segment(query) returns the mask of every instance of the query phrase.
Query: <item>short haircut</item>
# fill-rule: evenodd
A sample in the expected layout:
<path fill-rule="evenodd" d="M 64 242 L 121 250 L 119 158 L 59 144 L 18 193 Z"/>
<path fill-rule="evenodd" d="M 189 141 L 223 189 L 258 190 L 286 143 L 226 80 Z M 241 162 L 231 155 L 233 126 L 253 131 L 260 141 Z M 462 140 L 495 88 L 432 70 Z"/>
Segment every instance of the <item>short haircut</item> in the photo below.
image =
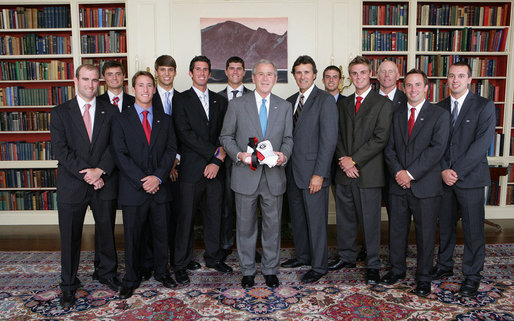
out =
<path fill-rule="evenodd" d="M 404 80 L 405 78 L 406 80 L 407 76 L 408 76 L 412 74 L 420 74 L 423 78 L 424 84 L 426 85 L 428 84 L 428 80 L 427 76 L 423 71 L 419 69 L 414 68 L 410 70 L 409 70 L 405 76 Z"/>
<path fill-rule="evenodd" d="M 333 65 L 330 65 L 326 67 L 323 72 L 323 77 L 324 77 L 326 72 L 330 70 L 332 70 L 337 71 L 339 75 L 339 79 L 343 78 L 342 77 L 341 71 L 337 66 Z"/>
<path fill-rule="evenodd" d="M 113 60 L 108 60 L 110 61 L 105 61 L 102 67 L 102 71 L 101 69 L 102 75 L 105 75 L 106 70 L 110 68 L 120 68 L 124 76 L 125 74 L 125 70 L 121 62 Z"/>
<path fill-rule="evenodd" d="M 295 67 L 301 64 L 311 64 L 313 68 L 313 73 L 316 74 L 317 74 L 317 72 L 316 65 L 314 61 L 310 56 L 306 55 L 302 55 L 297 58 L 293 64 L 291 72 L 293 75 L 295 72 Z"/>
<path fill-rule="evenodd" d="M 152 81 L 152 85 L 153 83 L 155 87 L 155 81 L 154 77 L 150 72 L 146 71 L 139 71 L 135 73 L 132 78 L 132 87 L 135 87 L 137 78 L 140 76 L 145 76 L 149 77 Z"/>
<path fill-rule="evenodd" d="M 252 69 L 252 74 L 255 75 L 256 75 L 256 71 L 257 67 L 261 64 L 270 64 L 273 66 L 274 70 L 274 73 L 276 77 L 278 74 L 276 65 L 270 60 L 266 59 L 259 59 L 254 65 Z"/>
<path fill-rule="evenodd" d="M 362 56 L 356 56 L 349 64 L 348 68 L 348 72 L 350 72 L 352 66 L 359 64 L 363 64 L 369 67 L 368 68 L 371 72 L 371 66 L 370 61 L 366 58 Z"/>
<path fill-rule="evenodd" d="M 230 63 L 241 63 L 244 70 L 245 68 L 244 60 L 241 58 L 237 56 L 233 56 L 229 58 L 228 58 L 226 62 L 226 69 L 228 69 Z"/>
<path fill-rule="evenodd" d="M 172 68 L 176 69 L 176 62 L 174 58 L 169 55 L 161 55 L 155 60 L 154 67 L 155 70 L 158 70 L 159 66 L 174 67 Z"/>
<path fill-rule="evenodd" d="M 191 61 L 190 63 L 189 70 L 191 72 L 193 71 L 195 64 L 195 63 L 200 61 L 202 62 L 206 62 L 208 65 L 209 72 L 211 72 L 211 63 L 209 59 L 205 56 L 195 56 Z"/>
<path fill-rule="evenodd" d="M 471 68 L 468 63 L 462 60 L 459 61 L 454 63 L 449 67 L 451 68 L 453 66 L 463 66 L 467 67 L 468 73 L 468 77 L 472 77 L 472 72 Z"/>
<path fill-rule="evenodd" d="M 76 69 L 75 76 L 78 80 L 80 73 L 80 72 L 82 69 L 91 70 L 95 70 L 99 73 L 97 74 L 100 75 L 97 66 L 96 66 L 92 64 L 82 64 Z"/>
<path fill-rule="evenodd" d="M 389 62 L 393 63 L 395 67 L 396 73 L 399 74 L 399 70 L 397 65 L 394 61 L 387 59 L 386 59 L 380 63 L 377 70 L 377 73 L 380 73 L 381 68 L 384 63 Z"/>

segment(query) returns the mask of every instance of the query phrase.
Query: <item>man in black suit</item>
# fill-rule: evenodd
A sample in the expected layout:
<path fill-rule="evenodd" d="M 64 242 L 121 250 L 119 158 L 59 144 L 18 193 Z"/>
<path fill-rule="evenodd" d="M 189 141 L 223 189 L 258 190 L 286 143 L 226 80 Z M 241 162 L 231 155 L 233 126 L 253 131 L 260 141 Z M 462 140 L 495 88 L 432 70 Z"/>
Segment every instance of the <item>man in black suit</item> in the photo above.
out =
<path fill-rule="evenodd" d="M 492 101 L 469 92 L 469 86 L 472 80 L 471 68 L 464 62 L 457 62 L 450 67 L 448 75 L 448 85 L 452 95 L 439 103 L 450 115 L 451 122 L 450 137 L 446 152 L 441 163 L 443 186 L 443 195 L 441 209 L 439 213 L 440 244 L 437 264 L 433 271 L 434 280 L 453 275 L 453 255 L 456 239 L 456 225 L 458 218 L 457 212 L 460 209 L 464 234 L 464 252 L 462 262 L 462 270 L 465 280 L 460 289 L 460 294 L 467 297 L 475 295 L 479 287 L 484 263 L 485 252 L 484 220 L 485 215 L 484 202 L 484 186 L 490 185 L 490 176 L 487 158 L 487 151 L 493 137 L 495 128 L 495 109 Z"/>
<path fill-rule="evenodd" d="M 235 216 L 235 210 L 234 191 L 230 188 L 232 161 L 229 160 L 224 162 L 225 183 L 224 186 L 224 195 L 222 211 L 221 230 L 221 241 L 223 260 L 232 253 L 232 248 L 234 244 L 233 219 Z M 229 101 L 237 97 L 239 97 L 252 91 L 243 85 L 243 79 L 246 72 L 245 67 L 244 60 L 236 55 L 227 59 L 225 73 L 228 79 L 228 83 L 226 88 L 218 92 L 218 94 L 224 97 Z"/>
<path fill-rule="evenodd" d="M 324 69 L 322 81 L 323 82 L 325 91 L 332 95 L 334 98 L 336 103 L 341 99 L 347 97 L 340 93 L 339 88 L 342 82 L 342 77 L 341 70 L 337 66 L 333 65 L 329 65 Z"/>
<path fill-rule="evenodd" d="M 391 207 L 389 227 L 389 245 L 391 268 L 389 272 L 383 277 L 382 282 L 390 285 L 405 277 L 407 268 L 406 263 L 406 251 L 411 219 L 412 214 L 415 223 L 417 251 L 417 270 L 416 275 L 417 285 L 413 293 L 426 298 L 431 292 L 431 275 L 434 253 L 437 214 L 439 210 L 442 192 L 442 183 L 440 177 L 440 161 L 446 149 L 449 133 L 449 115 L 445 110 L 424 100 L 428 89 L 428 79 L 424 72 L 414 68 L 406 74 L 404 85 L 408 100 L 406 104 L 396 110 L 393 116 L 390 138 L 384 154 L 389 171 L 390 192 L 389 196 Z"/>
<path fill-rule="evenodd" d="M 169 288 L 176 286 L 168 271 L 168 239 L 166 223 L 171 199 L 169 174 L 176 154 L 176 139 L 171 117 L 152 108 L 152 97 L 155 91 L 154 79 L 151 73 L 144 71 L 139 71 L 132 77 L 132 85 L 135 92 L 135 106 L 130 106 L 118 117 L 114 118 L 112 132 L 112 143 L 113 157 L 120 171 L 120 178 L 119 201 L 122 207 L 125 239 L 125 248 L 126 270 L 119 296 L 122 300 L 131 297 L 134 291 L 140 285 L 140 249 L 143 223 L 148 220 L 151 228 L 153 255 L 154 278 Z"/>
<path fill-rule="evenodd" d="M 94 251 L 99 253 L 98 280 L 116 292 L 121 285 L 117 277 L 117 256 L 114 241 L 112 217 L 115 215 L 118 184 L 114 163 L 110 154 L 111 123 L 116 112 L 110 105 L 95 99 L 99 83 L 99 71 L 94 65 L 82 65 L 77 68 L 74 80 L 78 92 L 76 97 L 51 109 L 51 139 L 58 165 L 57 195 L 59 224 L 61 241 L 61 286 L 62 293 L 60 304 L 65 308 L 71 307 L 76 302 L 75 293 L 81 282 L 77 277 L 79 263 L 83 222 L 87 207 L 92 209 L 99 241 Z"/>
<path fill-rule="evenodd" d="M 102 74 L 105 81 L 106 91 L 104 94 L 98 96 L 98 99 L 110 103 L 116 107 L 117 107 L 120 113 L 128 107 L 134 103 L 134 97 L 128 94 L 123 91 L 123 81 L 126 76 L 125 70 L 120 62 L 112 60 L 113 61 L 107 61 L 103 64 L 102 69 Z"/>
<path fill-rule="evenodd" d="M 106 92 L 103 94 L 97 97 L 99 101 L 103 101 L 116 107 L 120 112 L 125 109 L 130 105 L 133 105 L 134 101 L 134 97 L 123 92 L 123 80 L 125 77 L 125 71 L 121 63 L 117 61 L 106 61 L 102 67 L 102 74 L 105 80 Z M 95 224 L 95 248 L 94 271 L 92 276 L 93 280 L 98 280 L 98 267 L 100 261 L 98 247 L 99 249 L 99 236 L 101 232 Z M 115 213 L 114 211 L 111 219 L 113 230 L 115 226 Z"/>
<path fill-rule="evenodd" d="M 334 98 L 326 92 L 317 88 L 314 84 L 317 73 L 316 64 L 310 56 L 300 56 L 295 61 L 291 71 L 300 90 L 287 99 L 293 107 L 293 138 L 294 146 L 291 158 L 286 168 L 287 178 L 287 194 L 294 240 L 296 257 L 282 263 L 282 267 L 290 268 L 305 265 L 311 265 L 311 269 L 302 278 L 302 283 L 313 283 L 317 281 L 328 272 L 328 251 L 327 238 L 328 216 L 328 201 L 330 181 L 330 171 L 337 139 L 338 123 L 338 113 Z"/>
<path fill-rule="evenodd" d="M 388 142 L 393 110 L 391 101 L 372 90 L 370 85 L 371 69 L 369 59 L 359 56 L 351 61 L 348 68 L 351 79 L 356 89 L 355 94 L 345 98 L 338 103 L 339 111 L 339 136 L 336 148 L 336 156 L 339 166 L 336 173 L 336 203 L 338 251 L 339 261 L 333 267 L 339 269 L 345 267 L 355 267 L 357 252 L 356 245 L 357 223 L 362 227 L 367 251 L 367 264 L 366 278 L 367 284 L 377 284 L 380 280 L 379 270 L 380 266 L 379 252 L 380 247 L 381 203 L 381 188 L 385 184 L 383 150 Z"/>
<path fill-rule="evenodd" d="M 174 263 L 175 277 L 180 284 L 188 284 L 190 280 L 186 272 L 187 265 L 193 260 L 193 236 L 194 214 L 201 208 L 203 223 L 203 237 L 205 249 L 204 256 L 206 266 L 223 273 L 229 273 L 233 270 L 223 262 L 220 246 L 221 210 L 222 206 L 224 177 L 219 173 L 220 168 L 225 160 L 226 154 L 220 143 L 219 138 L 228 101 L 223 97 L 207 89 L 207 82 L 210 76 L 211 68 L 210 60 L 204 56 L 196 56 L 190 62 L 189 73 L 194 85 L 188 90 L 177 96 L 175 103 L 174 121 L 178 138 L 180 143 L 181 163 L 180 186 L 181 208 L 177 218 Z"/>

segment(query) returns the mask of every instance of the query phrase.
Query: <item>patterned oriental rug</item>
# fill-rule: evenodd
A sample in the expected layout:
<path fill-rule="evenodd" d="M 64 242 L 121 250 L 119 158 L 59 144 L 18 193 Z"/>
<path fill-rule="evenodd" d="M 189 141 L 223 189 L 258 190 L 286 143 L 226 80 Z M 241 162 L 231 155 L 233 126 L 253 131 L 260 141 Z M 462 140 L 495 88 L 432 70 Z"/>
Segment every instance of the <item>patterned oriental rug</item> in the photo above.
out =
<path fill-rule="evenodd" d="M 273 290 L 265 286 L 263 276 L 258 274 L 255 287 L 247 290 L 241 288 L 236 254 L 232 254 L 226 261 L 236 270 L 232 275 L 224 275 L 205 267 L 190 274 L 193 284 L 173 289 L 162 288 L 153 278 L 143 284 L 129 300 L 119 300 L 117 294 L 96 281 L 91 281 L 93 252 L 82 252 L 79 277 L 84 285 L 77 291 L 77 304 L 69 309 L 62 309 L 59 304 L 59 288 L 60 252 L 0 252 L 0 320 L 216 320 L 514 320 L 514 295 L 512 277 L 514 269 L 514 244 L 496 244 L 486 246 L 486 258 L 483 281 L 476 298 L 464 298 L 457 295 L 463 278 L 460 269 L 462 245 L 456 249 L 457 268 L 455 276 L 444 281 L 433 281 L 431 296 L 425 299 L 410 293 L 414 283 L 415 247 L 409 247 L 407 280 L 392 286 L 368 286 L 362 281 L 364 270 L 362 264 L 355 268 L 331 272 L 316 284 L 307 286 L 300 284 L 299 280 L 308 268 L 296 269 L 280 269 L 279 277 L 281 286 Z M 291 257 L 293 249 L 283 249 L 282 258 Z M 387 262 L 387 250 L 384 246 L 381 253 L 383 262 Z M 195 251 L 196 260 L 203 263 L 201 251 Z M 120 270 L 123 271 L 123 252 L 120 252 Z M 335 249 L 331 248 L 329 254 L 335 254 Z M 384 264 L 382 271 L 382 276 L 387 268 Z"/>

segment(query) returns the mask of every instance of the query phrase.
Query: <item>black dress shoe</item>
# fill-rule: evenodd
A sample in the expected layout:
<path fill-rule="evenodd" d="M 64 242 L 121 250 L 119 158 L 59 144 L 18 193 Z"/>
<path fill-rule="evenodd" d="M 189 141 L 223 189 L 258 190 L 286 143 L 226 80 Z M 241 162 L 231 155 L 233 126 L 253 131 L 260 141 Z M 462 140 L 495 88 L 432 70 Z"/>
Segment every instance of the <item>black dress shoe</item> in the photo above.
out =
<path fill-rule="evenodd" d="M 301 279 L 302 283 L 312 283 L 317 282 L 320 278 L 324 276 L 325 274 L 320 273 L 313 270 L 309 270 Z"/>
<path fill-rule="evenodd" d="M 99 280 L 98 269 L 97 271 L 96 267 L 92 275 L 92 280 Z"/>
<path fill-rule="evenodd" d="M 121 283 L 117 277 L 114 277 L 110 279 L 99 279 L 98 281 L 102 284 L 106 285 L 112 290 L 116 292 L 118 292 L 119 291 L 121 287 Z"/>
<path fill-rule="evenodd" d="M 64 308 L 69 308 L 75 304 L 76 300 L 75 295 L 75 291 L 73 290 L 63 290 L 61 296 L 60 301 L 60 305 Z"/>
<path fill-rule="evenodd" d="M 282 263 L 281 266 L 285 268 L 294 268 L 309 265 L 306 263 L 301 262 L 296 259 L 288 259 L 288 260 Z"/>
<path fill-rule="evenodd" d="M 401 274 L 398 274 L 392 271 L 390 271 L 382 278 L 381 282 L 388 285 L 392 285 L 396 283 L 400 280 L 405 278 L 405 273 Z"/>
<path fill-rule="evenodd" d="M 145 281 L 147 281 L 151 278 L 153 271 L 150 269 L 142 269 L 141 272 L 141 279 Z"/>
<path fill-rule="evenodd" d="M 185 269 L 183 269 L 175 271 L 175 277 L 177 282 L 182 285 L 185 285 L 190 283 L 190 278 L 189 278 Z"/>
<path fill-rule="evenodd" d="M 252 275 L 250 276 L 243 276 L 241 283 L 242 287 L 246 289 L 253 287 L 255 284 L 254 280 L 254 276 Z"/>
<path fill-rule="evenodd" d="M 379 270 L 377 269 L 372 269 L 368 268 L 366 272 L 366 283 L 371 285 L 378 284 L 380 281 L 380 277 Z"/>
<path fill-rule="evenodd" d="M 357 256 L 356 261 L 359 262 L 363 262 L 365 261 L 367 256 L 367 252 L 365 247 L 362 247 L 360 251 Z"/>
<path fill-rule="evenodd" d="M 474 281 L 466 278 L 462 285 L 459 292 L 461 296 L 466 297 L 470 297 L 475 296 L 478 290 L 480 285 L 480 281 Z"/>
<path fill-rule="evenodd" d="M 227 258 L 232 252 L 232 249 L 221 249 L 222 255 L 222 261 L 224 262 Z"/>
<path fill-rule="evenodd" d="M 217 262 L 213 265 L 207 265 L 207 267 L 212 268 L 219 272 L 224 273 L 232 273 L 233 271 L 233 269 L 229 266 L 223 262 L 219 261 L 221 262 Z"/>
<path fill-rule="evenodd" d="M 418 281 L 417 284 L 416 288 L 413 291 L 413 293 L 421 297 L 427 297 L 431 292 L 431 282 L 427 281 Z"/>
<path fill-rule="evenodd" d="M 188 265 L 186 267 L 187 270 L 197 270 L 201 268 L 201 267 L 200 263 L 199 263 L 195 261 L 190 261 Z"/>
<path fill-rule="evenodd" d="M 434 267 L 432 271 L 432 275 L 433 280 L 438 280 L 442 278 L 449 277 L 453 276 L 453 271 L 451 270 L 445 270 L 438 267 Z"/>
<path fill-rule="evenodd" d="M 173 288 L 177 286 L 177 284 L 173 278 L 172 277 L 168 275 L 163 278 L 158 279 L 157 281 L 161 282 L 164 287 L 169 288 Z"/>
<path fill-rule="evenodd" d="M 274 275 L 264 275 L 265 283 L 268 287 L 272 288 L 276 288 L 278 287 L 280 283 L 276 275 L 272 274 Z"/>
<path fill-rule="evenodd" d="M 261 263 L 262 259 L 262 258 L 261 254 L 257 251 L 255 253 L 255 262 L 257 263 Z"/>
<path fill-rule="evenodd" d="M 119 298 L 122 299 L 126 299 L 130 298 L 133 294 L 135 289 L 134 287 L 124 286 L 122 286 L 120 291 L 119 294 Z"/>
<path fill-rule="evenodd" d="M 328 269 L 331 270 L 338 270 L 344 268 L 355 268 L 356 266 L 356 264 L 355 263 L 345 262 L 341 259 L 337 259 L 328 263 Z"/>

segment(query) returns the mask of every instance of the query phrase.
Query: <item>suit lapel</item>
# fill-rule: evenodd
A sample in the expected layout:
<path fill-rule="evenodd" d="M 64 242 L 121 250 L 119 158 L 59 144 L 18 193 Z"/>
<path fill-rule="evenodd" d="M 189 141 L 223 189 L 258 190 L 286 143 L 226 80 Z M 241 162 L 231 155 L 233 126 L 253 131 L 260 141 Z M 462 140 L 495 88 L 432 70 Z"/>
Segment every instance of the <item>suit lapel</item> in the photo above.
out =
<path fill-rule="evenodd" d="M 270 95 L 270 102 L 267 123 L 266 133 L 269 134 L 273 128 L 273 124 L 275 123 L 272 121 L 278 117 L 278 106 L 276 103 L 276 99 L 272 96 L 274 95 Z"/>
<path fill-rule="evenodd" d="M 90 142 L 81 112 L 76 96 L 70 103 L 69 106 L 69 111 L 70 117 L 78 130 L 85 141 Z"/>
<path fill-rule="evenodd" d="M 297 118 L 296 128 L 300 127 L 302 122 L 305 117 L 302 117 L 304 113 L 308 111 L 313 105 L 314 100 L 315 100 L 319 93 L 317 88 L 315 85 L 314 87 L 310 94 L 308 98 L 304 103 L 302 110 L 299 115 L 298 120 Z"/>
<path fill-rule="evenodd" d="M 137 132 L 135 136 L 136 136 L 137 139 L 142 139 L 147 146 L 148 144 L 144 130 L 140 119 L 136 109 L 135 107 L 129 107 L 130 111 L 128 115 L 130 124 L 132 129 Z M 154 118 L 155 116 L 155 109 L 153 109 L 154 113 Z M 132 142 L 128 142 L 129 144 Z M 153 136 L 152 134 L 151 137 Z"/>
<path fill-rule="evenodd" d="M 165 114 L 163 113 L 156 113 L 154 110 L 153 114 L 153 118 L 151 134 L 150 145 L 150 151 L 155 145 L 158 137 L 160 137 L 160 133 L 164 119 L 163 120 Z"/>
<path fill-rule="evenodd" d="M 214 92 L 213 92 L 209 90 L 209 123 L 211 123 L 215 121 L 218 114 L 219 105 L 217 100 L 214 100 Z"/>
<path fill-rule="evenodd" d="M 356 115 L 354 110 L 355 118 L 358 119 L 362 117 L 368 113 L 367 109 L 370 109 L 375 104 L 376 100 L 377 97 L 381 96 L 372 90 L 371 90 L 363 101 L 359 109 L 359 110 Z M 354 106 L 355 108 L 355 103 Z"/>
<path fill-rule="evenodd" d="M 475 97 L 471 92 L 468 92 L 468 94 L 464 101 L 462 107 L 461 105 L 460 109 L 456 122 L 454 126 L 455 131 L 460 125 L 473 104 Z M 451 99 L 450 101 L 450 119 L 451 117 Z"/>
<path fill-rule="evenodd" d="M 407 104 L 403 104 L 399 107 L 400 109 L 397 116 L 398 125 L 400 129 L 401 136 L 403 140 L 405 145 L 407 145 L 409 140 L 408 134 L 408 130 L 407 109 Z"/>
<path fill-rule="evenodd" d="M 414 140 L 416 136 L 421 130 L 425 123 L 425 119 L 430 116 L 430 103 L 426 100 L 424 104 L 422 107 L 418 116 L 416 120 L 412 131 L 409 140 L 410 142 L 414 141 Z"/>
<path fill-rule="evenodd" d="M 355 93 L 346 98 L 347 100 L 348 98 L 348 103 L 343 105 L 344 107 L 344 111 L 348 114 L 352 121 L 356 120 L 355 119 Z"/>
<path fill-rule="evenodd" d="M 208 121 L 207 116 L 203 107 L 202 102 L 192 87 L 188 92 L 189 97 L 191 104 L 189 108 L 193 108 L 195 113 L 199 114 L 203 119 L 204 121 Z M 212 100 L 211 97 L 211 93 L 209 93 L 209 103 L 211 104 Z M 210 109 L 210 105 L 209 108 L 209 117 L 211 114 Z"/>
<path fill-rule="evenodd" d="M 95 117 L 93 130 L 92 137 L 92 144 L 90 145 L 94 145 L 95 142 L 100 133 L 103 129 L 104 119 L 105 121 L 106 112 L 104 106 L 101 102 L 97 100 L 96 103 Z"/>

